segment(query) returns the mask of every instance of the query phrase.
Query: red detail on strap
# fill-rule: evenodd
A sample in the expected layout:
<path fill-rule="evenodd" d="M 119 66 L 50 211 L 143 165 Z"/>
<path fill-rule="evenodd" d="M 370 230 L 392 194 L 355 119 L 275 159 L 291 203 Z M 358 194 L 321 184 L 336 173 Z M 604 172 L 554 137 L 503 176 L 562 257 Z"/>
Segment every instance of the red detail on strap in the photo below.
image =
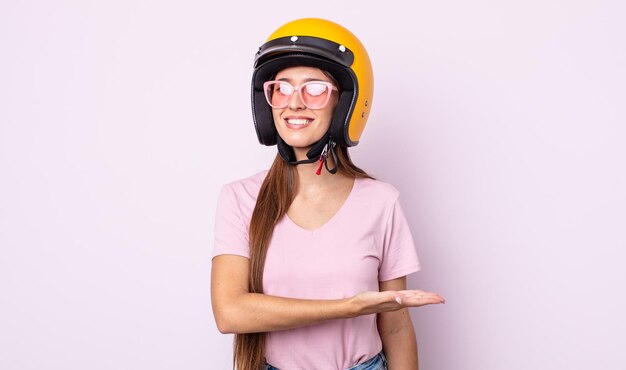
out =
<path fill-rule="evenodd" d="M 319 163 L 320 161 L 319 166 L 316 172 L 317 175 L 321 175 L 322 168 L 324 163 L 324 159 L 323 156 L 321 156 L 319 161 Z"/>

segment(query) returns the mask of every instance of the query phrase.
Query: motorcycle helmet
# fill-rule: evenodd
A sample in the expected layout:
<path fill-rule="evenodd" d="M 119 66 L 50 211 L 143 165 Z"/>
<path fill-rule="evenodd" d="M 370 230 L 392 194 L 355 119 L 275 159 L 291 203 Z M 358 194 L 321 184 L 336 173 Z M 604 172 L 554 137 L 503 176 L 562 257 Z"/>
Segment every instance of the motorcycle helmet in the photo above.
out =
<path fill-rule="evenodd" d="M 368 118 L 373 98 L 373 73 L 370 60 L 365 48 L 356 36 L 343 26 L 328 20 L 317 18 L 304 18 L 291 21 L 277 28 L 259 48 L 255 55 L 252 79 L 252 109 L 254 124 L 259 142 L 264 145 L 277 145 L 279 152 L 285 161 L 293 164 L 313 162 L 317 160 L 325 159 L 325 155 L 330 152 L 334 155 L 334 144 L 349 147 L 357 145 Z M 272 109 L 265 100 L 263 84 L 283 69 L 295 66 L 305 66 L 316 67 L 331 74 L 337 82 L 340 94 L 337 105 L 334 111 L 329 130 L 311 149 L 307 154 L 308 159 L 296 161 L 293 149 L 281 139 L 276 130 L 272 114 Z"/>

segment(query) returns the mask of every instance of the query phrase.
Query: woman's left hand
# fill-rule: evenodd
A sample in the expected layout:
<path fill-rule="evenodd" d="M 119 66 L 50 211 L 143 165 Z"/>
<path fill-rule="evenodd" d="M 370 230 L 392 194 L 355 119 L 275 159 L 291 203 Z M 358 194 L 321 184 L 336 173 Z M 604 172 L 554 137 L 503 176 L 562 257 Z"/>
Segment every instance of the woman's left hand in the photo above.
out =
<path fill-rule="evenodd" d="M 408 307 L 418 307 L 430 304 L 440 304 L 445 303 L 444 298 L 433 292 L 429 292 L 421 290 L 402 290 L 398 291 L 383 291 L 379 292 L 371 291 L 362 292 L 356 295 L 351 299 L 356 309 L 355 316 L 376 313 L 392 311 Z"/>

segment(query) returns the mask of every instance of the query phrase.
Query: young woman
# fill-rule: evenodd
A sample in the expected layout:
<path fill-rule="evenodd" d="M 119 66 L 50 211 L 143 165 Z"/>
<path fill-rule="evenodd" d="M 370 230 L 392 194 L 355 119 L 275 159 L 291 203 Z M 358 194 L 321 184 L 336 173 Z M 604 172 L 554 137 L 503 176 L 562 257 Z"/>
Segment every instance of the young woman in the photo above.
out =
<path fill-rule="evenodd" d="M 223 333 L 235 333 L 235 364 L 238 370 L 278 369 L 345 370 L 418 369 L 415 333 L 407 308 L 445 302 L 437 293 L 406 289 L 406 276 L 420 269 L 411 234 L 398 199 L 400 195 L 392 185 L 374 179 L 352 163 L 347 148 L 357 144 L 371 107 L 373 92 L 373 79 L 370 61 L 365 48 L 351 32 L 336 23 L 315 18 L 291 21 L 277 29 L 257 52 L 252 81 L 252 106 L 255 126 L 260 143 L 277 146 L 279 152 L 270 169 L 223 186 L 218 201 L 212 269 L 212 306 L 218 328 Z"/>

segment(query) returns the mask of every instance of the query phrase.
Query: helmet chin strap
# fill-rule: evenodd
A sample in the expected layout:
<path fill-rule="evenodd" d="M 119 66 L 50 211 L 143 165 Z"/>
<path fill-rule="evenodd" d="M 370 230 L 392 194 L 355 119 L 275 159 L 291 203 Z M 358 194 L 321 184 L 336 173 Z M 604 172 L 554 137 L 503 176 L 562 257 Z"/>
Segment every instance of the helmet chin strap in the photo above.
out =
<path fill-rule="evenodd" d="M 307 153 L 307 159 L 299 160 L 296 159 L 293 148 L 286 143 L 278 134 L 277 137 L 277 147 L 279 153 L 285 162 L 294 165 L 319 161 L 320 163 L 316 174 L 320 175 L 322 167 L 323 165 L 332 174 L 337 173 L 337 165 L 336 144 L 330 134 L 330 129 L 320 140 L 315 143 Z M 327 159 L 329 153 L 332 155 L 334 163 L 334 168 L 329 168 Z"/>

